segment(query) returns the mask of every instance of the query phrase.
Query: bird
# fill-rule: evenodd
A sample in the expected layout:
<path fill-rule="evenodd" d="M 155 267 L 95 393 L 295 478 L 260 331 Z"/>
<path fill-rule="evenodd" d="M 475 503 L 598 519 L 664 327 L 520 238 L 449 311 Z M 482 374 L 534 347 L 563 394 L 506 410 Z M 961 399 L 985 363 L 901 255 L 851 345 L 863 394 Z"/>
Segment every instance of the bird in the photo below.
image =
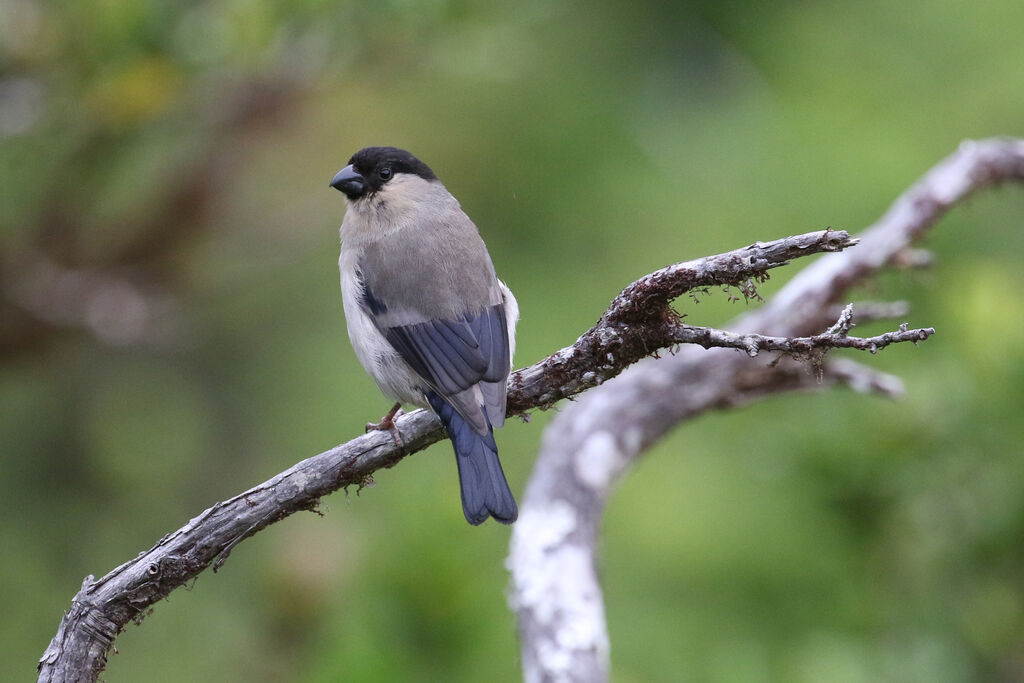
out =
<path fill-rule="evenodd" d="M 329 184 L 346 196 L 346 210 L 340 229 L 341 245 L 339 265 L 343 306 L 349 338 L 358 360 L 384 395 L 397 402 L 379 423 L 368 423 L 367 429 L 389 430 L 402 445 L 393 420 L 404 403 L 431 410 L 438 416 L 454 446 L 464 517 L 473 526 L 492 518 L 503 524 L 513 524 L 519 512 L 499 459 L 493 430 L 505 424 L 507 381 L 512 366 L 519 309 L 511 290 L 497 278 L 492 260 L 475 224 L 430 168 L 408 151 L 392 147 L 366 147 L 355 153 Z"/>

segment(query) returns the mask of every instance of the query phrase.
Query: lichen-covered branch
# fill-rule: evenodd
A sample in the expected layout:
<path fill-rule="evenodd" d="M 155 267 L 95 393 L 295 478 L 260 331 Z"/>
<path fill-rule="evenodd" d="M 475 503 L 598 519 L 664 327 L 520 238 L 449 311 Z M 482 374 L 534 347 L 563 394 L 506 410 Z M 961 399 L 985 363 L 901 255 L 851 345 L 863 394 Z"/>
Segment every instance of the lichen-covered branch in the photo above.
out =
<path fill-rule="evenodd" d="M 923 341 L 935 333 L 934 328 L 909 329 L 906 323 L 901 324 L 898 330 L 866 338 L 848 336 L 852 304 L 846 307 L 848 318 L 840 317 L 840 323 L 846 323 L 841 327 L 834 326 L 822 334 L 802 337 L 789 337 L 767 336 L 750 333 L 735 333 L 713 328 L 680 325 L 675 328 L 673 335 L 678 344 L 689 343 L 708 348 L 732 348 L 742 350 L 753 359 L 762 351 L 774 351 L 797 357 L 805 357 L 835 348 L 846 348 L 867 351 L 874 353 L 894 343 Z"/>
<path fill-rule="evenodd" d="M 829 229 L 766 242 L 759 242 L 737 250 L 668 266 L 643 277 L 623 289 L 594 326 L 578 338 L 574 344 L 557 352 L 535 365 L 517 372 L 511 377 L 508 408 L 511 415 L 535 408 L 546 408 L 561 400 L 603 383 L 637 361 L 659 350 L 697 340 L 684 340 L 679 316 L 670 306 L 671 301 L 689 291 L 717 285 L 734 286 L 752 296 L 756 294 L 754 283 L 764 279 L 770 269 L 789 264 L 792 259 L 819 253 L 839 251 L 857 244 L 846 231 Z"/>
<path fill-rule="evenodd" d="M 752 363 L 745 355 L 725 351 L 688 366 L 689 373 L 645 373 L 642 381 L 621 382 L 629 372 L 567 406 L 557 419 L 561 429 L 547 429 L 521 504 L 519 519 L 514 527 L 507 564 L 513 581 L 510 605 L 517 616 L 524 678 L 528 683 L 597 682 L 608 679 L 610 649 L 597 561 L 598 538 L 605 502 L 633 460 L 674 424 L 711 409 L 731 409 L 787 391 L 811 390 L 848 383 L 862 389 L 892 395 L 901 392 L 900 380 L 850 364 L 837 372 L 825 371 L 821 382 L 797 361 L 785 361 L 774 366 Z M 642 365 L 661 365 L 666 359 L 645 361 Z"/>
<path fill-rule="evenodd" d="M 298 511 L 315 509 L 321 497 L 346 486 L 362 486 L 377 469 L 394 466 L 399 460 L 444 438 L 440 425 L 434 414 L 418 409 L 396 420 L 404 445 L 400 448 L 388 433 L 372 432 L 305 460 L 269 480 L 212 507 L 159 541 L 155 546 L 97 580 L 88 576 L 39 663 L 39 681 L 95 680 L 104 667 L 106 654 L 119 632 L 132 620 L 141 620 L 149 607 L 211 566 L 216 571 L 236 544 L 263 528 Z M 683 342 L 672 335 L 682 329 L 667 302 L 690 289 L 715 284 L 743 284 L 799 256 L 842 249 L 856 244 L 846 232 L 827 230 L 786 238 L 664 268 L 627 287 L 597 324 L 572 346 L 512 375 L 508 393 L 510 414 L 549 406 L 561 398 L 572 396 L 603 382 L 650 353 Z M 723 345 L 730 345 L 729 337 L 721 336 Z"/>
<path fill-rule="evenodd" d="M 705 351 L 690 346 L 674 354 L 641 362 L 567 406 L 548 427 L 522 502 L 519 523 L 514 527 L 508 563 L 514 583 L 510 603 L 518 619 L 526 681 L 606 681 L 609 668 L 609 642 L 595 560 L 599 524 L 609 494 L 635 459 L 677 425 L 711 409 L 729 408 L 784 391 L 822 387 L 842 382 L 857 390 L 897 395 L 903 390 L 898 379 L 869 370 L 844 358 L 818 365 L 818 378 L 806 371 L 805 364 L 789 358 L 773 364 L 721 349 Z M 789 338 L 789 345 L 835 321 L 836 305 L 855 286 L 886 266 L 920 266 L 922 259 L 910 246 L 953 205 L 981 189 L 1007 181 L 1024 182 L 1024 139 L 1000 139 L 965 143 L 900 196 L 881 219 L 858 235 L 858 248 L 826 256 L 802 270 L 766 304 L 736 319 L 729 327 L 734 332 L 706 336 L 732 339 L 734 348 L 754 350 L 744 344 L 758 335 Z M 846 337 L 851 321 L 848 306 L 826 335 Z"/>

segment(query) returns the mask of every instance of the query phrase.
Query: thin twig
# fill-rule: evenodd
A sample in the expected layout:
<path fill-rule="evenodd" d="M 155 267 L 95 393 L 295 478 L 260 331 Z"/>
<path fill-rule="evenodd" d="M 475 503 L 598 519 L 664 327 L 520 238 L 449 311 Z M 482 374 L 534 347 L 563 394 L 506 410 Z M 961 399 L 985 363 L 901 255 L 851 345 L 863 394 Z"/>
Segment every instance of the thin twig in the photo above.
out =
<path fill-rule="evenodd" d="M 849 321 L 841 318 L 837 324 L 822 334 L 802 337 L 785 337 L 735 333 L 718 329 L 680 324 L 675 330 L 676 343 L 689 343 L 709 348 L 732 348 L 742 350 L 753 359 L 762 351 L 774 351 L 797 357 L 803 357 L 811 353 L 837 348 L 855 349 L 874 353 L 894 343 L 923 341 L 935 333 L 934 328 L 908 329 L 905 323 L 897 330 L 866 338 L 848 336 Z"/>

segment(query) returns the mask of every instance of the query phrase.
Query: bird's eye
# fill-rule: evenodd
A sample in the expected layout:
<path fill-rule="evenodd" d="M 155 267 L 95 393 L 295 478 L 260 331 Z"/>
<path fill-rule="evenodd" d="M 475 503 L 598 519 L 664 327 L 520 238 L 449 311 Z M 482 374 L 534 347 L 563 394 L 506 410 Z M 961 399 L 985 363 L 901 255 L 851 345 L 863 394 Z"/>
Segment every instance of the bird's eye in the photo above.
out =
<path fill-rule="evenodd" d="M 378 171 L 378 175 L 382 180 L 386 181 L 392 177 L 392 170 L 387 167 L 383 167 Z"/>

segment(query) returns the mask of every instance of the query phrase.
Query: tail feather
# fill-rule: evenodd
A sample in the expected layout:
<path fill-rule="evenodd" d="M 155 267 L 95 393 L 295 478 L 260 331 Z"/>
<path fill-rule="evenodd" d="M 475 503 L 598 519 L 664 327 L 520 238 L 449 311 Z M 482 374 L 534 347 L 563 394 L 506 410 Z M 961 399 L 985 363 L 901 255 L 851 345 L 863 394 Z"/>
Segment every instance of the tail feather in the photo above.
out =
<path fill-rule="evenodd" d="M 517 506 L 501 467 L 493 434 L 493 429 L 489 425 L 487 434 L 481 435 L 446 401 L 431 390 L 426 394 L 428 401 L 441 420 L 453 444 L 459 474 L 463 511 L 468 522 L 473 525 L 479 525 L 491 516 L 501 523 L 510 524 L 516 520 L 518 513 Z"/>

